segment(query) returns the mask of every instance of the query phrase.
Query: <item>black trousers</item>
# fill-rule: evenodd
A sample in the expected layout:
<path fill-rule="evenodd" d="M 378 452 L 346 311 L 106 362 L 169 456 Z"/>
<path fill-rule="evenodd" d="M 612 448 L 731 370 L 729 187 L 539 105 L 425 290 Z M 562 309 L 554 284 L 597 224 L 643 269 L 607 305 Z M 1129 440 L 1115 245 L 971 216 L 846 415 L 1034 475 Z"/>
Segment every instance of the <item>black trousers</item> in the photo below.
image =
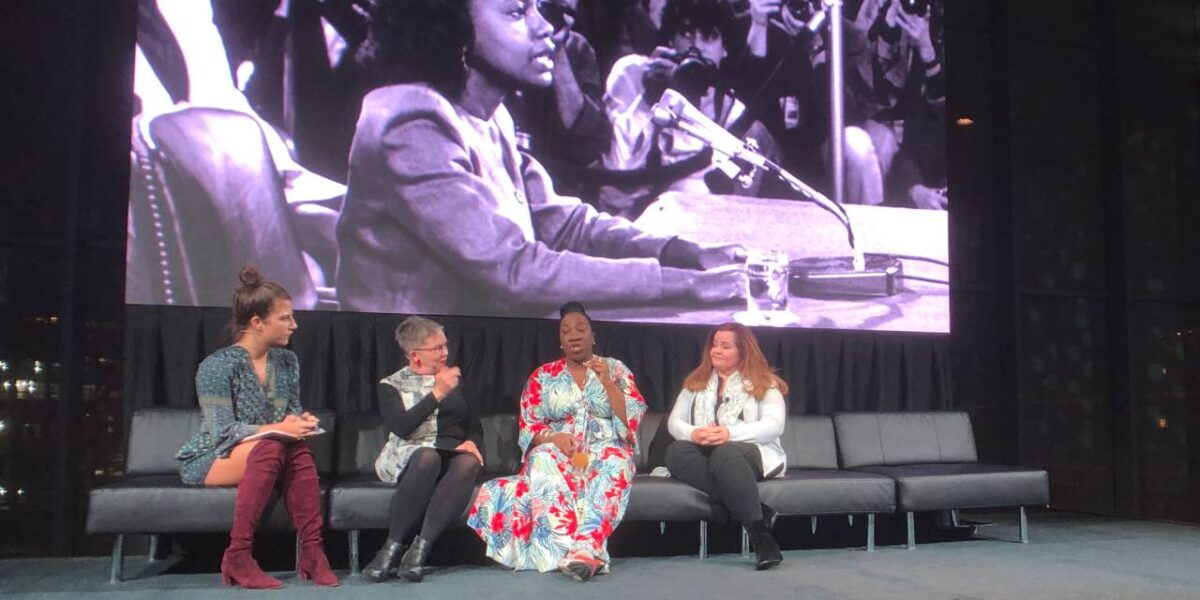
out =
<path fill-rule="evenodd" d="M 391 502 L 390 511 L 389 537 L 395 542 L 404 542 L 418 522 L 422 523 L 419 536 L 431 543 L 456 519 L 462 515 L 471 499 L 480 465 L 473 455 L 444 449 L 422 448 L 414 452 L 399 479 Z"/>
<path fill-rule="evenodd" d="M 748 524 L 764 519 L 756 483 L 764 478 L 761 455 L 757 446 L 744 442 L 728 442 L 715 446 L 699 446 L 690 441 L 676 440 L 667 448 L 666 465 L 672 476 L 708 494 L 711 499 L 720 502 L 727 507 L 735 520 L 743 524 Z"/>

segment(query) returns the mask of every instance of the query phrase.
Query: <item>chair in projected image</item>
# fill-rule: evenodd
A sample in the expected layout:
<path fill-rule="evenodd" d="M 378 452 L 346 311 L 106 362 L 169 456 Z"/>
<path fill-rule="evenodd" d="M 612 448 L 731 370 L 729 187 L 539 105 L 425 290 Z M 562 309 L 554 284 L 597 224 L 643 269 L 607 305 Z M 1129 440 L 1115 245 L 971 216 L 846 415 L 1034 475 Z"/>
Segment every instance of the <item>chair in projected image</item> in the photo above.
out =
<path fill-rule="evenodd" d="M 336 305 L 334 290 L 323 287 L 331 279 L 334 257 L 325 257 L 325 266 L 311 257 L 329 252 L 306 252 L 306 246 L 329 248 L 337 213 L 301 238 L 296 227 L 297 213 L 285 199 L 283 177 L 278 173 L 258 122 L 246 114 L 214 108 L 189 108 L 155 117 L 147 126 L 134 122 L 131 186 L 128 227 L 127 303 L 225 306 L 240 267 L 251 262 L 292 294 L 295 307 L 305 309 Z"/>

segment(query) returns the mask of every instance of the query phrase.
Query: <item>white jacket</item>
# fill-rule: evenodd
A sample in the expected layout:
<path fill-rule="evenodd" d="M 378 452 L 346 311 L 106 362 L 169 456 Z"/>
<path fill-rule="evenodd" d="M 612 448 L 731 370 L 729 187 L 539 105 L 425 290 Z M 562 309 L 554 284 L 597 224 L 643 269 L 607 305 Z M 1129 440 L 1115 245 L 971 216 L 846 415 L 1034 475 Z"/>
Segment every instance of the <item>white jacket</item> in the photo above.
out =
<path fill-rule="evenodd" d="M 730 441 L 754 443 L 760 451 L 764 476 L 781 477 L 786 469 L 786 455 L 780 443 L 786 417 L 786 407 L 782 394 L 773 384 L 760 401 L 754 397 L 750 381 L 742 379 L 739 373 L 732 374 L 726 382 L 722 401 L 717 408 L 718 376 L 714 370 L 705 389 L 695 392 L 683 389 L 677 398 L 668 420 L 668 428 L 674 439 L 689 441 L 695 428 L 716 423 L 729 428 Z"/>

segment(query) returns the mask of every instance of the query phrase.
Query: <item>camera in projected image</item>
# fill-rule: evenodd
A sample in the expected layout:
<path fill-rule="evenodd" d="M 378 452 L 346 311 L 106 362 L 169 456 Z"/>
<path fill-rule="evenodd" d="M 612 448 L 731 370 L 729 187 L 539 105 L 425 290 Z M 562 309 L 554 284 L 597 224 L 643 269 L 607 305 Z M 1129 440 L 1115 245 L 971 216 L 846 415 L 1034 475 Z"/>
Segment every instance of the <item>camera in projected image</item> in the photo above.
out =
<path fill-rule="evenodd" d="M 823 9 L 823 0 L 785 0 L 784 4 L 794 18 L 800 22 L 807 23 L 819 12 Z"/>
<path fill-rule="evenodd" d="M 700 96 L 710 87 L 716 84 L 718 72 L 716 64 L 704 57 L 698 48 L 690 47 L 687 51 L 675 54 L 671 59 L 677 64 L 673 72 L 670 87 L 678 91 L 686 97 L 693 98 Z"/>
<path fill-rule="evenodd" d="M 924 16 L 928 13 L 930 6 L 930 0 L 896 0 L 903 11 L 909 14 L 920 16 Z"/>

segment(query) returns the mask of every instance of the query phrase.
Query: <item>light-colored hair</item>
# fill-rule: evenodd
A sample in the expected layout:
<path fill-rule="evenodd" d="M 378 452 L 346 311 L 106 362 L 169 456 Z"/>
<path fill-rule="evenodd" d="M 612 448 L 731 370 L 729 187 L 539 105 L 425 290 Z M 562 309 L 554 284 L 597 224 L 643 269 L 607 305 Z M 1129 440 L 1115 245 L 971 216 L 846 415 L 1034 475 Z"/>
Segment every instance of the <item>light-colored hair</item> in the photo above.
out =
<path fill-rule="evenodd" d="M 410 316 L 400 323 L 395 330 L 395 338 L 397 343 L 406 354 L 421 347 L 425 340 L 436 333 L 445 331 L 442 325 L 429 319 L 418 316 Z"/>
<path fill-rule="evenodd" d="M 787 394 L 788 386 L 780 377 L 775 374 L 767 362 L 753 333 L 748 327 L 735 323 L 722 323 L 709 332 L 702 353 L 699 366 L 688 375 L 684 383 L 684 388 L 693 392 L 702 390 L 707 386 L 713 370 L 710 352 L 717 332 L 728 331 L 734 334 L 736 347 L 738 351 L 739 361 L 737 368 L 743 379 L 751 382 L 753 387 L 752 396 L 761 401 L 770 387 L 774 386 L 778 388 L 781 394 Z"/>

